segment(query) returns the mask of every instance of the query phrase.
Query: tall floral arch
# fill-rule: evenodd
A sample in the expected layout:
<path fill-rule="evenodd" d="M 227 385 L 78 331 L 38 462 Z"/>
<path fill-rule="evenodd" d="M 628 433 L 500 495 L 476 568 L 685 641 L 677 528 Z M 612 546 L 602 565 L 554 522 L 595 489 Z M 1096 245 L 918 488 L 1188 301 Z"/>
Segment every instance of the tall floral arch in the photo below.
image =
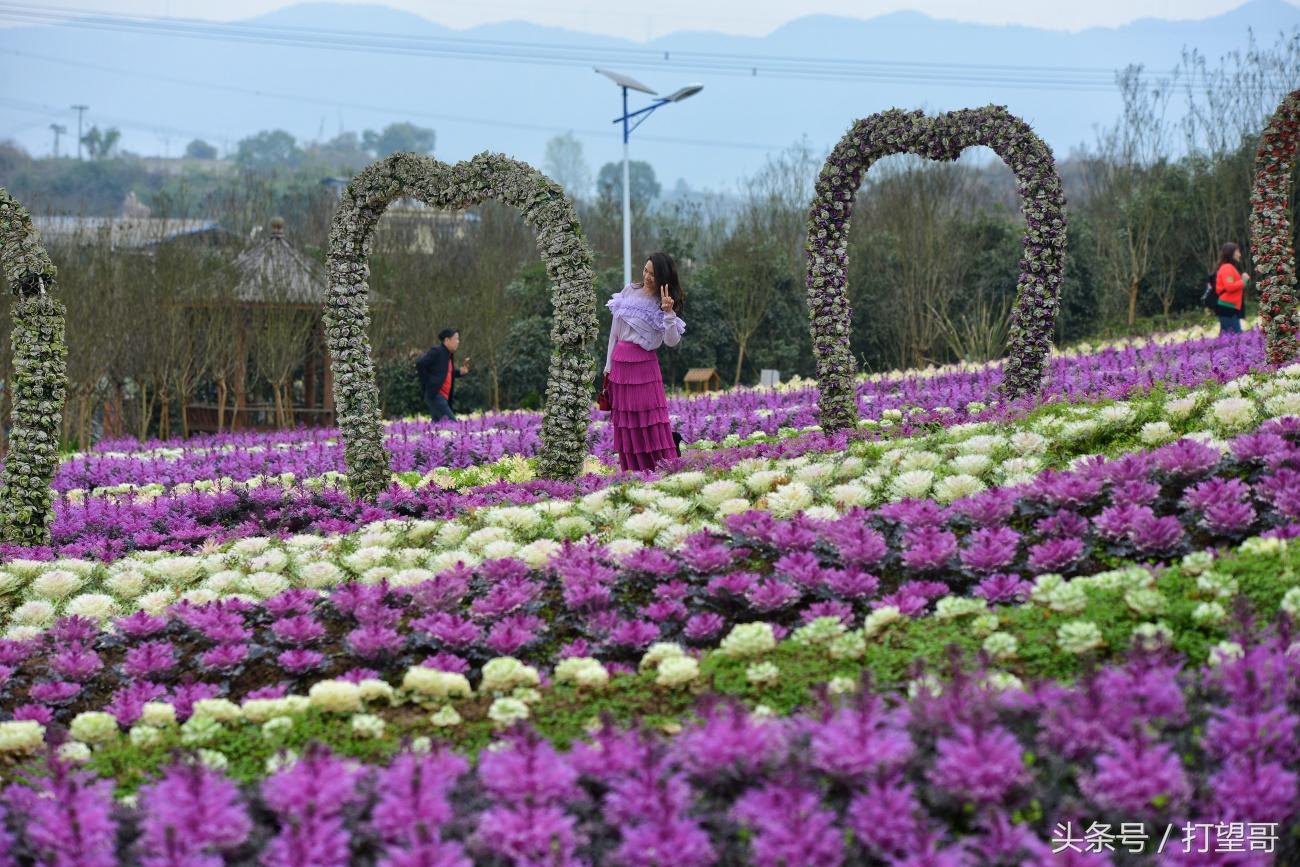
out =
<path fill-rule="evenodd" d="M 956 160 L 967 147 L 981 145 L 991 148 L 1015 174 L 1026 231 L 1004 369 L 1003 394 L 1012 399 L 1038 390 L 1049 351 L 1063 276 L 1066 239 L 1065 197 L 1051 150 L 1027 123 L 998 105 L 928 116 L 919 111 L 888 110 L 857 121 L 831 152 L 821 172 L 809 212 L 807 245 L 807 291 L 814 354 L 817 366 L 820 423 L 827 431 L 846 428 L 856 424 L 855 362 L 849 346 L 851 314 L 847 291 L 848 234 L 853 203 L 864 174 L 879 158 L 904 152 L 942 161 Z"/>
<path fill-rule="evenodd" d="M 1294 90 L 1284 98 L 1262 132 L 1256 159 L 1256 172 L 1252 189 L 1250 227 L 1252 260 L 1260 296 L 1260 314 L 1265 337 L 1269 363 L 1282 364 L 1296 356 L 1300 314 L 1297 310 L 1294 232 L 1290 217 L 1290 201 L 1292 193 L 1292 175 L 1300 130 L 1300 90 Z"/>
<path fill-rule="evenodd" d="M 14 375 L 10 443 L 0 483 L 0 542 L 21 545 L 48 545 L 53 518 L 51 482 L 57 465 L 61 418 L 66 395 L 65 310 L 54 295 L 56 271 L 26 209 L 4 189 L 0 187 L 0 267 L 17 302 L 13 305 L 12 343 Z"/>
<path fill-rule="evenodd" d="M 596 339 L 598 324 L 590 253 L 574 210 L 561 188 L 538 170 L 503 155 L 486 153 L 453 165 L 412 153 L 398 153 L 369 165 L 348 185 L 334 216 L 329 249 L 329 290 L 324 319 L 334 373 L 334 394 L 350 487 L 355 495 L 374 499 L 391 483 L 390 458 L 384 446 L 378 391 L 368 335 L 369 324 L 367 255 L 372 231 L 389 204 L 398 197 L 414 197 L 434 207 L 460 209 L 493 199 L 517 208 L 537 235 L 537 246 L 552 284 L 554 315 L 551 333 L 552 349 L 541 438 L 540 474 L 552 478 L 572 478 L 580 471 L 586 452 L 595 364 L 588 350 Z"/>

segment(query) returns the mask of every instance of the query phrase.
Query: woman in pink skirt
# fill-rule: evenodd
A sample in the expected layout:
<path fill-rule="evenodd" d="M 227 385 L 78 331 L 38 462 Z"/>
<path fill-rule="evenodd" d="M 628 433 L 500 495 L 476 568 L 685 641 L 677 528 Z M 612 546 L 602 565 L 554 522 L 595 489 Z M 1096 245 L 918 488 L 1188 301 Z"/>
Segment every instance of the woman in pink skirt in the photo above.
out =
<path fill-rule="evenodd" d="M 627 285 L 607 303 L 613 317 L 605 370 L 615 444 L 621 470 L 651 471 L 660 461 L 677 456 L 660 367 L 655 351 L 660 345 L 677 346 L 686 327 L 678 315 L 685 304 L 672 257 L 660 251 L 651 255 L 644 265 L 642 283 Z"/>

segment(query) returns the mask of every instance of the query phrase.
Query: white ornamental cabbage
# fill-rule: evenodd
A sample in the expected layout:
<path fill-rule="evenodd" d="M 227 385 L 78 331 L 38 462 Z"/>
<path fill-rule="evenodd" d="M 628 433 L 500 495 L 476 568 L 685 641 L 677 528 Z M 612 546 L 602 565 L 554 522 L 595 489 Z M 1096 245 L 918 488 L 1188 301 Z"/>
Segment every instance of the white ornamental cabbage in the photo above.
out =
<path fill-rule="evenodd" d="M 850 508 L 856 506 L 870 506 L 875 500 L 874 493 L 868 488 L 859 483 L 847 483 L 832 487 L 827 493 L 831 502 L 843 508 Z"/>
<path fill-rule="evenodd" d="M 656 511 L 674 518 L 681 518 L 691 511 L 693 507 L 691 501 L 682 497 L 674 496 L 664 496 L 656 503 L 655 508 Z"/>
<path fill-rule="evenodd" d="M 791 482 L 779 487 L 767 496 L 767 507 L 772 514 L 780 518 L 788 518 L 810 507 L 815 501 L 815 497 L 808 485 L 802 482 Z"/>
<path fill-rule="evenodd" d="M 491 542 L 484 546 L 480 552 L 484 560 L 497 560 L 515 558 L 520 546 L 513 540 L 504 539 Z"/>
<path fill-rule="evenodd" d="M 456 522 L 446 522 L 437 532 L 437 538 L 438 542 L 442 547 L 449 548 L 457 546 L 461 544 L 469 532 L 468 528 L 461 524 Z"/>
<path fill-rule="evenodd" d="M 809 486 L 816 487 L 824 484 L 835 476 L 835 466 L 827 462 L 808 463 L 794 471 L 793 478 L 797 481 Z"/>
<path fill-rule="evenodd" d="M 377 529 L 362 533 L 356 537 L 355 542 L 358 548 L 366 548 L 371 547 L 388 549 L 393 547 L 397 541 L 397 533 L 393 531 L 384 529 Z"/>
<path fill-rule="evenodd" d="M 714 510 L 725 501 L 742 497 L 746 491 L 740 483 L 730 479 L 722 479 L 703 486 L 700 490 L 698 496 L 703 504 Z"/>
<path fill-rule="evenodd" d="M 722 522 L 729 516 L 735 514 L 740 514 L 751 510 L 752 506 L 750 502 L 743 498 L 735 498 L 724 501 L 720 503 L 715 511 L 715 516 L 718 521 Z"/>
<path fill-rule="evenodd" d="M 481 562 L 481 558 L 467 551 L 459 550 L 450 550 L 441 552 L 431 556 L 427 563 L 428 568 L 436 574 L 442 573 L 458 567 L 462 564 L 467 567 L 477 566 Z"/>
<path fill-rule="evenodd" d="M 939 480 L 934 486 L 934 499 L 939 502 L 945 504 L 970 496 L 984 489 L 985 485 L 981 480 L 971 475 L 957 474 Z"/>
<path fill-rule="evenodd" d="M 763 622 L 752 622 L 735 626 L 720 644 L 719 651 L 725 656 L 742 659 L 760 655 L 775 648 L 776 642 L 774 633 L 770 624 Z"/>
<path fill-rule="evenodd" d="M 256 557 L 250 558 L 248 567 L 250 572 L 264 572 L 281 573 L 290 565 L 289 557 L 285 552 L 277 548 L 273 548 Z"/>
<path fill-rule="evenodd" d="M 345 577 L 343 570 L 333 563 L 325 560 L 320 560 L 301 565 L 298 570 L 299 578 L 304 586 L 315 589 L 323 589 L 333 587 L 343 582 Z"/>
<path fill-rule="evenodd" d="M 432 571 L 421 568 L 407 568 L 394 573 L 389 579 L 390 585 L 394 587 L 411 587 L 433 579 L 434 575 Z"/>
<path fill-rule="evenodd" d="M 115 616 L 119 613 L 117 604 L 113 597 L 107 594 L 90 593 L 76 596 L 67 603 L 64 610 L 64 615 L 82 617 L 102 623 Z"/>
<path fill-rule="evenodd" d="M 646 510 L 627 519 L 622 526 L 623 533 L 632 538 L 647 541 L 652 540 L 659 532 L 672 524 L 672 519 L 653 510 Z"/>
<path fill-rule="evenodd" d="M 480 689 L 484 692 L 509 692 L 517 687 L 536 687 L 539 683 L 539 677 L 535 668 L 524 664 L 512 657 L 495 657 L 483 665 Z"/>
<path fill-rule="evenodd" d="M 22 604 L 12 611 L 10 615 L 11 624 L 22 626 L 45 627 L 53 623 L 57 613 L 54 604 L 44 599 L 35 599 Z"/>
<path fill-rule="evenodd" d="M 261 571 L 249 575 L 242 581 L 241 590 L 260 599 L 266 599 L 290 588 L 290 581 L 283 575 L 275 572 Z"/>
<path fill-rule="evenodd" d="M 1269 415 L 1274 417 L 1283 416 L 1300 416 L 1300 392 L 1288 392 L 1273 395 L 1264 402 L 1265 408 Z"/>
<path fill-rule="evenodd" d="M 29 720 L 0 722 L 0 755 L 29 753 L 37 751 L 44 747 L 44 726 L 38 722 Z"/>
<path fill-rule="evenodd" d="M 168 588 L 163 588 L 143 594 L 135 600 L 139 609 L 153 616 L 162 616 L 176 598 L 176 592 Z"/>
<path fill-rule="evenodd" d="M 263 537 L 250 537 L 239 540 L 231 546 L 231 550 L 234 554 L 246 558 L 256 556 L 264 552 L 270 545 L 270 540 Z"/>
<path fill-rule="evenodd" d="M 358 548 L 352 553 L 343 558 L 343 565 L 353 572 L 359 575 L 372 568 L 385 564 L 390 554 L 390 549 L 386 547 L 372 546 L 364 546 Z"/>
<path fill-rule="evenodd" d="M 1150 422 L 1143 425 L 1139 432 L 1139 439 L 1146 446 L 1156 446 L 1174 440 L 1177 436 L 1168 422 Z"/>
<path fill-rule="evenodd" d="M 935 452 L 924 450 L 907 452 L 898 465 L 898 469 L 903 472 L 918 470 L 932 470 L 938 467 L 943 461 L 942 456 Z"/>
<path fill-rule="evenodd" d="M 1214 402 L 1211 406 L 1211 412 L 1216 422 L 1225 429 L 1232 430 L 1240 430 L 1250 426 L 1254 423 L 1256 416 L 1256 409 L 1254 403 L 1248 399 L 1240 397 L 1227 397 Z"/>
<path fill-rule="evenodd" d="M 422 565 L 428 557 L 428 549 L 403 547 L 393 550 L 392 561 L 397 569 L 408 569 Z"/>
<path fill-rule="evenodd" d="M 624 538 L 612 540 L 606 545 L 606 549 L 612 557 L 619 558 L 645 547 L 644 543 L 638 539 Z"/>
<path fill-rule="evenodd" d="M 920 499 L 928 496 L 934 481 L 934 473 L 929 470 L 921 469 L 917 469 L 899 473 L 890 484 L 891 498 L 895 500 L 910 499 Z"/>
<path fill-rule="evenodd" d="M 133 599 L 142 594 L 150 582 L 148 578 L 142 571 L 134 569 L 120 571 L 111 575 L 105 582 L 105 587 L 118 597 L 125 600 Z"/>
<path fill-rule="evenodd" d="M 174 586 L 190 584 L 200 579 L 204 575 L 203 561 L 195 557 L 177 556 L 156 561 L 148 566 L 148 571 L 155 575 L 164 582 Z"/>
<path fill-rule="evenodd" d="M 766 493 L 772 489 L 784 476 L 783 472 L 772 470 L 767 470 L 754 473 L 745 480 L 745 485 L 751 493 L 756 495 Z"/>
<path fill-rule="evenodd" d="M 963 454 L 952 459 L 948 465 L 955 474 L 963 474 L 978 477 L 983 475 L 993 466 L 993 460 L 986 454 L 980 453 L 978 454 Z"/>
<path fill-rule="evenodd" d="M 1107 427 L 1124 427 L 1131 423 L 1136 417 L 1136 413 L 1133 408 L 1125 404 L 1113 404 L 1101 408 L 1097 414 L 1098 419 Z"/>
<path fill-rule="evenodd" d="M 1012 449 L 1018 454 L 1024 456 L 1038 454 L 1045 450 L 1049 442 L 1047 438 L 1037 433 L 1030 431 L 1021 431 L 1011 435 L 1009 442 Z"/>
<path fill-rule="evenodd" d="M 530 537 L 538 531 L 544 524 L 543 518 L 531 509 L 511 506 L 489 510 L 484 520 L 488 525 L 502 527 L 510 531 L 514 534 Z"/>
<path fill-rule="evenodd" d="M 1196 410 L 1197 400 L 1193 397 L 1184 397 L 1168 400 L 1164 404 L 1163 411 L 1166 417 L 1175 421 L 1180 421 L 1189 417 Z"/>
<path fill-rule="evenodd" d="M 233 592 L 240 588 L 246 577 L 242 571 L 236 570 L 222 570 L 208 577 L 199 586 L 219 594 L 223 594 Z"/>
<path fill-rule="evenodd" d="M 353 713 L 362 710 L 361 691 L 359 685 L 340 680 L 329 680 L 314 684 L 308 691 L 308 698 L 312 706 L 326 712 L 345 713 Z"/>
<path fill-rule="evenodd" d="M 516 556 L 531 567 L 535 569 L 543 568 L 556 555 L 563 549 L 559 542 L 547 538 L 540 538 L 522 547 L 517 551 Z"/>
<path fill-rule="evenodd" d="M 496 541 L 512 541 L 510 531 L 500 527 L 484 527 L 469 534 L 464 541 L 464 547 L 468 550 L 475 553 L 481 553 L 486 546 Z"/>
<path fill-rule="evenodd" d="M 976 435 L 968 438 L 961 442 L 957 448 L 958 452 L 964 456 L 972 456 L 979 455 L 987 457 L 992 455 L 998 450 L 1006 445 L 1007 439 L 998 435 Z"/>
<path fill-rule="evenodd" d="M 37 576 L 30 585 L 31 592 L 39 597 L 52 600 L 58 600 L 71 595 L 81 588 L 84 582 L 82 578 L 73 572 L 66 570 L 53 569 Z"/>

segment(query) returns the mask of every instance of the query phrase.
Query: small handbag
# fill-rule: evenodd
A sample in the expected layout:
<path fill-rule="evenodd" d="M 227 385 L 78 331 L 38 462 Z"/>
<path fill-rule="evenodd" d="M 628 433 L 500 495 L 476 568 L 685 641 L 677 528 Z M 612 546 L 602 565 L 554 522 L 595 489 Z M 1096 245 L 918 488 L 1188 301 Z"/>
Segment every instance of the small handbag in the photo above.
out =
<path fill-rule="evenodd" d="M 603 380 L 602 388 L 598 396 L 597 403 L 599 411 L 609 412 L 612 408 L 609 391 L 609 375 L 605 374 Z"/>

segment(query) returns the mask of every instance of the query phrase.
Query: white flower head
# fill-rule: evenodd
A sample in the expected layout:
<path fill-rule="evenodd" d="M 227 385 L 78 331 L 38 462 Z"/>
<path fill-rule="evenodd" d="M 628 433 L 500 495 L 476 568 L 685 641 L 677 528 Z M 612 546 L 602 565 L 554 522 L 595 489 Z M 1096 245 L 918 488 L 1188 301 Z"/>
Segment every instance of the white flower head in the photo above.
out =
<path fill-rule="evenodd" d="M 84 583 L 82 578 L 72 571 L 57 569 L 52 569 L 39 575 L 31 582 L 30 589 L 36 596 L 47 599 L 56 600 L 69 596 L 79 590 Z"/>
<path fill-rule="evenodd" d="M 10 613 L 10 623 L 19 626 L 44 627 L 53 623 L 57 612 L 53 603 L 44 599 L 36 599 L 23 603 Z"/>
<path fill-rule="evenodd" d="M 64 610 L 65 616 L 74 616 L 87 618 L 102 623 L 117 615 L 118 609 L 116 601 L 109 594 L 89 593 L 79 595 L 69 600 Z"/>

